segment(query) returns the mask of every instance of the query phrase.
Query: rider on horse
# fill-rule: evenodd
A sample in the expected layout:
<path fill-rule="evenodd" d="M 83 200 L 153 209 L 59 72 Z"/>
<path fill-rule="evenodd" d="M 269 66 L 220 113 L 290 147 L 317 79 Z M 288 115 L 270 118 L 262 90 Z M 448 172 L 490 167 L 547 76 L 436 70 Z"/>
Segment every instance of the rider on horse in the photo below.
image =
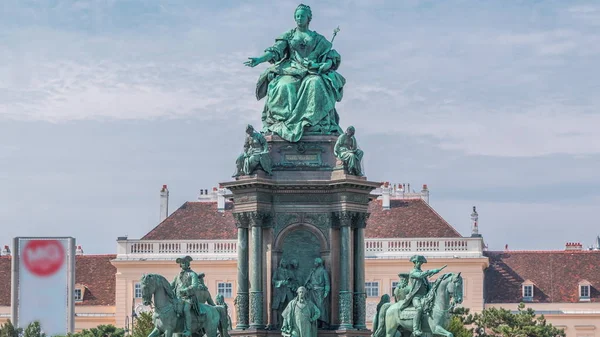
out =
<path fill-rule="evenodd" d="M 196 292 L 199 288 L 200 284 L 198 276 L 190 267 L 190 263 L 193 259 L 189 256 L 185 256 L 184 258 L 177 258 L 176 261 L 180 266 L 182 270 L 175 278 L 171 285 L 176 294 L 183 302 L 183 311 L 185 319 L 184 336 L 191 336 L 191 319 L 192 309 L 197 310 L 200 315 L 205 314 L 204 310 L 198 305 L 196 297 Z"/>
<path fill-rule="evenodd" d="M 404 310 L 412 304 L 416 309 L 416 313 L 413 322 L 413 334 L 416 336 L 422 336 L 421 325 L 421 320 L 423 312 L 423 304 L 422 299 L 427 294 L 430 289 L 430 284 L 427 278 L 438 273 L 445 267 L 424 271 L 421 270 L 421 265 L 428 262 L 423 255 L 415 255 L 410 258 L 410 261 L 414 263 L 414 267 L 409 274 L 410 282 L 410 291 L 406 297 L 399 310 Z"/>
<path fill-rule="evenodd" d="M 407 273 L 399 273 L 398 276 L 399 276 L 399 280 L 397 286 L 393 289 L 393 293 L 395 301 L 398 302 L 405 300 L 406 296 L 409 294 L 411 289 L 408 282 L 409 280 L 410 275 Z"/>

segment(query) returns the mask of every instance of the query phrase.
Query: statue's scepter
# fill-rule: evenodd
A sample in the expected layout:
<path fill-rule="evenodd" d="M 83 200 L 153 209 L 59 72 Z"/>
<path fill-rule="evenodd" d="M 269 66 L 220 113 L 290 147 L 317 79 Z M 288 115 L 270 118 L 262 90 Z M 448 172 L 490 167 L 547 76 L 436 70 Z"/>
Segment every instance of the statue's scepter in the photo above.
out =
<path fill-rule="evenodd" d="M 318 59 L 321 60 L 323 60 L 328 53 L 332 50 L 333 46 L 333 42 L 336 36 L 340 30 L 339 26 L 333 30 L 333 34 L 332 39 L 331 39 L 329 48 L 328 48 L 320 55 Z M 318 72 L 320 75 L 321 71 L 320 68 Z M 309 67 L 308 64 L 307 67 Z"/>
<path fill-rule="evenodd" d="M 332 38 L 330 42 L 331 42 L 332 45 L 333 43 L 333 42 L 337 34 L 340 30 L 339 25 L 338 27 L 334 29 Z"/>

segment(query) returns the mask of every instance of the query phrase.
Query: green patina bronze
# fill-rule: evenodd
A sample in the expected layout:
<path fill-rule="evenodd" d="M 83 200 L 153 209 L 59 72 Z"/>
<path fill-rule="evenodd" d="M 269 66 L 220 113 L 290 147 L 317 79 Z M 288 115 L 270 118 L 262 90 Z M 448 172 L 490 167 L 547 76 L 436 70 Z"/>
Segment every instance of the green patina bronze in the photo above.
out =
<path fill-rule="evenodd" d="M 263 135 L 255 131 L 252 125 L 248 125 L 246 129 L 246 138 L 244 144 L 244 152 L 236 159 L 236 172 L 233 177 L 237 177 L 241 175 L 250 175 L 260 168 L 268 174 L 272 174 L 272 162 L 270 158 L 268 145 Z"/>
<path fill-rule="evenodd" d="M 340 159 L 343 162 L 346 173 L 358 176 L 362 176 L 363 174 L 361 166 L 361 162 L 364 154 L 358 147 L 355 136 L 355 128 L 351 126 L 347 128 L 346 132 L 339 137 L 335 145 L 334 150 L 336 157 Z"/>
<path fill-rule="evenodd" d="M 281 314 L 288 304 L 293 298 L 297 287 L 297 283 L 295 275 L 291 269 L 291 265 L 284 259 L 282 259 L 279 266 L 276 270 L 272 277 L 273 292 L 271 305 L 272 309 L 276 312 L 278 321 L 276 322 L 281 322 L 282 320 Z"/>
<path fill-rule="evenodd" d="M 312 19 L 312 12 L 309 6 L 301 4 L 295 9 L 294 16 L 297 26 L 276 38 L 274 45 L 266 49 L 263 56 L 249 58 L 245 65 L 253 67 L 265 62 L 273 63 L 260 75 L 256 89 L 257 100 L 267 97 L 262 115 L 263 132 L 273 132 L 289 142 L 298 142 L 305 133 L 322 134 L 340 134 L 339 117 L 334 104 L 342 100 L 345 80 L 337 71 L 341 61 L 339 53 L 332 48 L 333 37 L 331 42 L 317 32 L 309 30 L 309 24 Z M 335 29 L 334 38 L 339 30 Z"/>
<path fill-rule="evenodd" d="M 148 337 L 159 337 L 162 333 L 166 337 L 171 337 L 175 334 L 193 335 L 204 334 L 208 337 L 228 337 L 229 322 L 226 307 L 213 304 L 208 290 L 202 287 L 197 274 L 188 267 L 192 258 L 188 257 L 176 259 L 183 269 L 172 284 L 164 277 L 157 274 L 142 275 L 141 282 L 142 297 L 144 305 L 154 305 L 153 323 L 155 327 Z"/>
<path fill-rule="evenodd" d="M 232 328 L 231 318 L 228 311 L 228 306 L 224 299 L 224 296 L 221 294 L 217 294 L 216 297 L 216 305 L 224 307 L 227 317 L 228 324 L 227 325 L 227 329 L 229 330 L 233 329 Z"/>
<path fill-rule="evenodd" d="M 191 336 L 191 327 L 192 309 L 194 309 L 197 315 L 204 314 L 206 312 L 201 312 L 199 307 L 197 304 L 196 292 L 199 288 L 199 280 L 198 276 L 190 267 L 190 263 L 193 259 L 189 256 L 185 256 L 184 258 L 177 258 L 176 261 L 181 267 L 181 272 L 175 278 L 171 285 L 176 295 L 177 296 L 182 299 L 183 305 L 183 311 L 185 320 L 184 323 L 184 336 Z"/>
<path fill-rule="evenodd" d="M 329 275 L 323 264 L 323 260 L 320 258 L 315 258 L 314 263 L 314 267 L 311 271 L 305 284 L 306 289 L 309 291 L 309 297 L 319 309 L 318 324 L 319 328 L 328 328 L 330 322 L 329 319 L 329 300 L 328 296 L 330 292 L 330 280 Z"/>
<path fill-rule="evenodd" d="M 289 337 L 317 337 L 317 321 L 321 315 L 319 307 L 313 303 L 309 296 L 306 288 L 301 286 L 297 291 L 297 297 L 290 301 L 283 312 L 283 324 L 281 330 L 282 336 Z"/>
<path fill-rule="evenodd" d="M 453 337 L 452 333 L 447 330 L 450 319 L 450 313 L 456 304 L 462 303 L 462 278 L 460 274 L 448 273 L 441 276 L 431 285 L 428 278 L 438 273 L 446 267 L 425 271 L 421 271 L 422 264 L 427 262 L 426 257 L 419 255 L 415 255 L 409 260 L 414 263 L 414 268 L 408 273 L 399 273 L 400 281 L 393 293 L 397 303 L 389 304 L 389 295 L 382 296 L 382 300 L 378 306 L 373 328 L 373 337 L 394 337 L 399 330 L 402 337 L 415 336 L 421 336 L 424 332 L 442 336 Z"/>

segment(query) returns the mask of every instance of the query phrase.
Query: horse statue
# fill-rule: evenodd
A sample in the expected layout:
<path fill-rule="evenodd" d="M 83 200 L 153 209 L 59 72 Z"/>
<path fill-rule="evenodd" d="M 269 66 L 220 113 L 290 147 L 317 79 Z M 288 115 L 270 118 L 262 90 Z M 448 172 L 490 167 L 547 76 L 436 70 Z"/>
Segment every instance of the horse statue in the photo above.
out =
<path fill-rule="evenodd" d="M 456 304 L 462 303 L 463 280 L 460 274 L 448 273 L 439 277 L 434 283 L 430 291 L 424 298 L 424 310 L 422 322 L 422 331 L 436 335 L 440 335 L 448 337 L 454 337 L 452 333 L 446 330 L 448 327 L 450 319 L 450 313 Z M 416 311 L 413 307 L 409 307 L 401 311 L 399 309 L 404 301 L 400 301 L 395 303 L 385 303 L 379 308 L 376 315 L 377 327 L 372 337 L 394 337 L 397 332 L 400 332 L 401 337 L 409 337 L 413 331 L 413 321 Z"/>
<path fill-rule="evenodd" d="M 154 309 L 153 322 L 155 327 L 148 337 L 158 337 L 161 333 L 166 337 L 172 337 L 172 333 L 181 334 L 184 330 L 184 316 L 177 313 L 181 300 L 175 296 L 170 284 L 166 278 L 158 274 L 146 274 L 141 279 L 141 288 L 144 305 L 151 305 L 154 297 Z M 228 319 L 226 311 L 223 306 L 213 306 L 202 303 L 198 303 L 203 309 L 206 314 L 199 317 L 196 315 L 192 315 L 192 325 L 190 331 L 195 336 L 217 337 L 217 332 L 222 337 L 229 337 L 228 328 Z M 203 290 L 199 290 L 200 295 Z"/>

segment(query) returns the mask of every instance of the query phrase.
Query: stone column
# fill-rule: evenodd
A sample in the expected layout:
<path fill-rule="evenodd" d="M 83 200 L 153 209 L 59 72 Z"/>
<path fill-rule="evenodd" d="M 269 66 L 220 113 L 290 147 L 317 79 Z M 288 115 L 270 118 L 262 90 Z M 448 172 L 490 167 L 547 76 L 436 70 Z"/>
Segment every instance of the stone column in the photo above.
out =
<path fill-rule="evenodd" d="M 353 214 L 350 212 L 339 212 L 340 228 L 340 268 L 339 291 L 339 309 L 340 329 L 351 329 L 352 327 L 353 310 L 352 303 L 352 292 L 350 288 L 350 280 L 352 267 L 351 262 L 350 250 L 352 241 L 350 233 Z"/>
<path fill-rule="evenodd" d="M 260 212 L 252 212 L 250 216 L 250 222 L 252 233 L 250 243 L 250 247 L 252 250 L 252 267 L 250 275 L 250 281 L 251 285 L 250 294 L 250 328 L 261 329 L 265 329 L 264 310 L 264 299 L 265 293 L 263 289 L 263 266 L 264 262 L 263 245 L 263 225 L 267 221 L 268 214 Z"/>
<path fill-rule="evenodd" d="M 365 253 L 364 230 L 368 216 L 368 213 L 360 213 L 355 220 L 354 239 L 354 294 L 353 298 L 354 308 L 354 328 L 359 329 L 366 329 L 366 303 L 365 280 Z"/>
<path fill-rule="evenodd" d="M 238 230 L 237 255 L 237 269 L 238 273 L 237 282 L 237 293 L 235 303 L 237 318 L 236 330 L 244 330 L 248 328 L 249 316 L 249 305 L 248 282 L 248 216 L 242 213 L 234 214 Z"/>

